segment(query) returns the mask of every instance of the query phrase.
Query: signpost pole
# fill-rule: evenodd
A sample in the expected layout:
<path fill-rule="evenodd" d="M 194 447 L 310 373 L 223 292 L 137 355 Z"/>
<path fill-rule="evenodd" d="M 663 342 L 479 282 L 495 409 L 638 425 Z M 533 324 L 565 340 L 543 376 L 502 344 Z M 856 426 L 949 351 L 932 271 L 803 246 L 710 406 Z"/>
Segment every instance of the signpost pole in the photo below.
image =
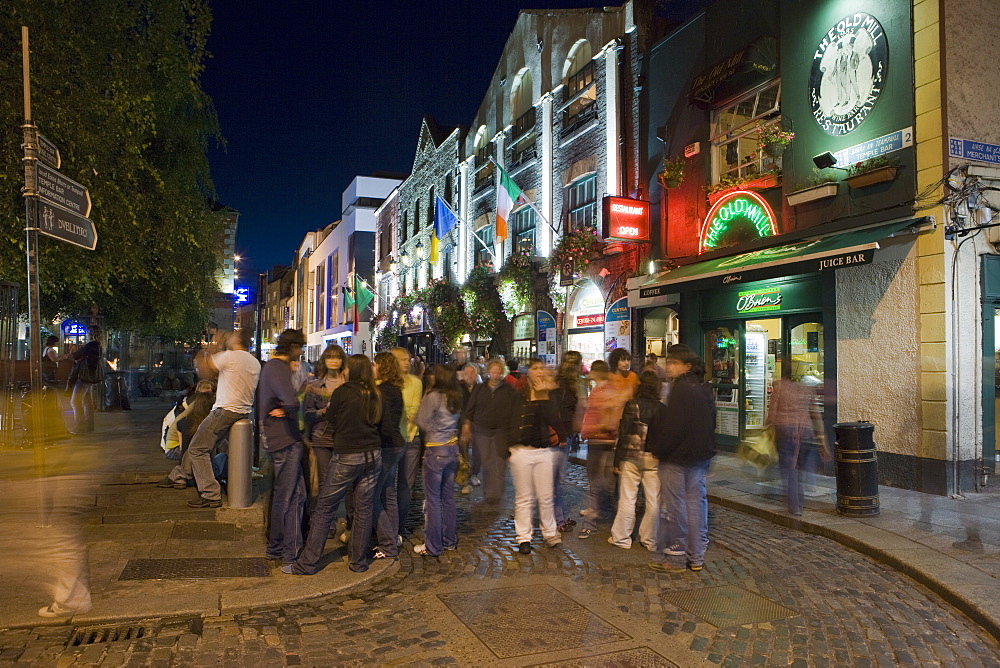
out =
<path fill-rule="evenodd" d="M 29 44 L 28 27 L 21 26 L 22 46 L 22 64 L 24 107 L 24 123 L 23 127 L 25 184 L 24 188 L 26 219 L 26 247 L 29 323 L 29 359 L 31 386 L 31 419 L 30 432 L 33 444 L 34 466 L 38 482 L 38 523 L 44 526 L 47 522 L 44 511 L 45 507 L 41 479 L 44 475 L 44 451 L 42 445 L 42 402 L 40 316 L 40 303 L 38 249 L 38 234 L 35 216 L 36 212 L 35 192 L 36 144 L 37 133 L 32 121 L 30 86 Z"/>

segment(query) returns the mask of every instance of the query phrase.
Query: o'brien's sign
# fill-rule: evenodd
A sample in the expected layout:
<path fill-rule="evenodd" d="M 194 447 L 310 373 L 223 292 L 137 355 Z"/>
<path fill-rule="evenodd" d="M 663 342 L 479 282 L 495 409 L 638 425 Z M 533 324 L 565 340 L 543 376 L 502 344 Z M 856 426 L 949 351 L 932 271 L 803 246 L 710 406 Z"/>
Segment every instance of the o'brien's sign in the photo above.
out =
<path fill-rule="evenodd" d="M 650 214 L 650 202 L 615 196 L 605 196 L 603 202 L 602 238 L 611 241 L 623 241 L 644 242 L 649 240 Z"/>
<path fill-rule="evenodd" d="M 754 313 L 758 312 L 779 310 L 782 299 L 781 293 L 779 288 L 749 291 L 744 291 L 739 293 L 736 307 L 737 313 Z"/>
<path fill-rule="evenodd" d="M 754 191 L 735 191 L 722 197 L 713 205 L 705 219 L 700 236 L 699 253 L 727 246 L 757 237 L 759 238 L 776 235 L 777 231 L 774 214 L 767 202 Z"/>

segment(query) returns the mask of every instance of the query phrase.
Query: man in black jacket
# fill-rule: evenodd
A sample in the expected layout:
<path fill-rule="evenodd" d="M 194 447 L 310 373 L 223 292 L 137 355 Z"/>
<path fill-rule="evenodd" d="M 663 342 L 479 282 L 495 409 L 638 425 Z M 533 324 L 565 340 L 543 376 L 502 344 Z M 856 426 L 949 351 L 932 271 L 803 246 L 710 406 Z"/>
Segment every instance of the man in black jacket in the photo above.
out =
<path fill-rule="evenodd" d="M 680 344 L 670 347 L 666 361 L 667 375 L 673 382 L 668 405 L 656 413 L 648 432 L 649 449 L 659 461 L 661 502 L 666 520 L 660 522 L 657 544 L 658 554 L 666 554 L 666 560 L 649 564 L 655 570 L 678 572 L 689 568 L 693 571 L 702 571 L 707 540 L 707 506 L 706 475 L 710 463 L 715 454 L 715 403 L 710 387 L 704 382 L 705 364 L 687 345 Z M 686 566 L 681 564 L 681 558 L 686 558 Z"/>
<path fill-rule="evenodd" d="M 492 504 L 499 503 L 502 497 L 506 479 L 506 453 L 507 445 L 505 436 L 513 418 L 513 408 L 518 398 L 516 389 L 504 381 L 504 363 L 498 359 L 492 359 L 487 363 L 488 381 L 476 386 L 461 416 L 461 437 L 463 445 L 471 441 L 482 467 L 483 492 L 486 502 Z"/>

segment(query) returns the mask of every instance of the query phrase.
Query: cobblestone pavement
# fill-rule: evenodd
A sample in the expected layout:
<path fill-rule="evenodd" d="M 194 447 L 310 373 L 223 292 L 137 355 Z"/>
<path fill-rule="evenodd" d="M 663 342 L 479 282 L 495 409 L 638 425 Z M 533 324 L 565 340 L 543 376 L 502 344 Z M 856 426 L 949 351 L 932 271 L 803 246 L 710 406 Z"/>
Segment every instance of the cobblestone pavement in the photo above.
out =
<path fill-rule="evenodd" d="M 437 559 L 415 557 L 410 549 L 420 534 L 411 537 L 393 574 L 361 590 L 228 617 L 128 620 L 116 626 L 91 629 L 56 625 L 0 632 L 0 665 L 200 666 L 465 665 L 890 666 L 899 665 L 1000 666 L 1000 647 L 987 633 L 909 578 L 824 538 L 785 529 L 732 510 L 712 506 L 712 541 L 702 573 L 661 574 L 647 568 L 649 553 L 637 545 L 625 551 L 606 543 L 608 523 L 589 541 L 567 533 L 562 547 L 547 550 L 536 533 L 536 551 L 526 556 L 517 554 L 509 505 L 497 514 L 474 502 L 475 494 L 459 498 L 460 548 Z M 566 487 L 570 507 L 579 508 L 584 485 L 582 467 L 573 465 Z M 410 518 L 419 526 L 418 506 L 413 506 Z"/>

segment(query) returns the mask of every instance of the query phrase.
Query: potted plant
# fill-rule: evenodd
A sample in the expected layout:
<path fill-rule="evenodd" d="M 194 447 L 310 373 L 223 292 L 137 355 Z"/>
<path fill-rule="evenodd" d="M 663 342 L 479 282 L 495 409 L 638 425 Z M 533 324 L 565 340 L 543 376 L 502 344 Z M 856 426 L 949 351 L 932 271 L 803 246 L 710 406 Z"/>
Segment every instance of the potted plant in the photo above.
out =
<path fill-rule="evenodd" d="M 708 201 L 712 204 L 730 191 L 752 189 L 757 191 L 780 186 L 781 182 L 781 171 L 770 171 L 752 175 L 742 176 L 730 174 L 723 174 L 720 178 L 719 182 L 707 188 Z"/>
<path fill-rule="evenodd" d="M 757 126 L 758 144 L 759 148 L 767 155 L 772 158 L 777 158 L 781 156 L 787 146 L 794 138 L 795 134 L 790 131 L 783 130 L 780 124 L 775 123 L 773 124 L 762 124 Z"/>
<path fill-rule="evenodd" d="M 874 184 L 893 181 L 896 177 L 899 170 L 899 158 L 882 155 L 870 158 L 856 163 L 847 169 L 848 174 L 845 180 L 850 188 L 855 189 L 869 186 Z"/>
<path fill-rule="evenodd" d="M 837 195 L 839 186 L 834 175 L 826 170 L 821 170 L 814 168 L 813 175 L 802 184 L 798 184 L 795 190 L 787 195 L 788 204 L 794 207 L 809 202 L 829 198 Z"/>
<path fill-rule="evenodd" d="M 672 158 L 664 157 L 663 162 L 663 167 L 657 176 L 660 183 L 665 189 L 670 189 L 678 187 L 683 180 L 684 176 L 684 158 L 681 156 L 676 156 Z"/>

